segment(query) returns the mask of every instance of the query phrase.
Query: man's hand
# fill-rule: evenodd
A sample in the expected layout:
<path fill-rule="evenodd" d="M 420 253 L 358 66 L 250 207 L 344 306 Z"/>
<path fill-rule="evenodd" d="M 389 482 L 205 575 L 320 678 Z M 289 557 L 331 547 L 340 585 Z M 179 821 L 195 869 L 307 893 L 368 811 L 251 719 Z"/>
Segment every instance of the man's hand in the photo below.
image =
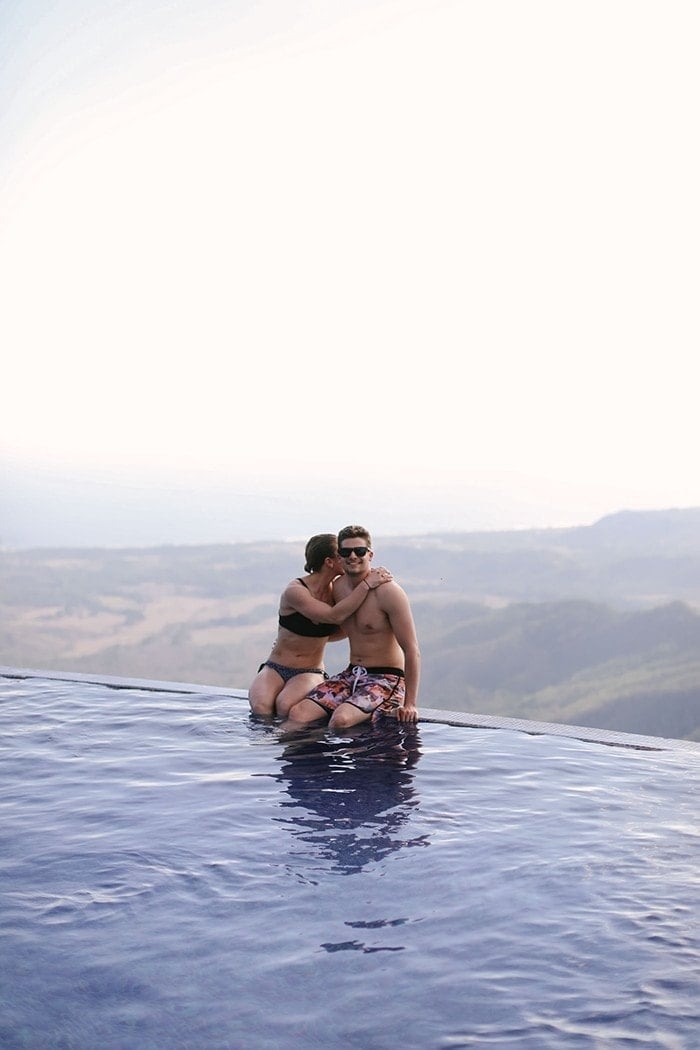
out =
<path fill-rule="evenodd" d="M 412 706 L 405 706 L 397 709 L 397 719 L 402 722 L 406 722 L 415 723 L 418 718 L 418 713 L 416 705 Z"/>

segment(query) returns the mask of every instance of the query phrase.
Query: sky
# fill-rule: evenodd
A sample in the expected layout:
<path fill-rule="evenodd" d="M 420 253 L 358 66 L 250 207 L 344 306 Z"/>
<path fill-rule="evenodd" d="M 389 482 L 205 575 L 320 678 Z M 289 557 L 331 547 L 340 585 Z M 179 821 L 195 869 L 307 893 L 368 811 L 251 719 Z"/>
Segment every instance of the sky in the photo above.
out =
<path fill-rule="evenodd" d="M 0 329 L 5 379 L 0 431 L 6 497 L 0 543 L 213 541 L 331 531 L 353 520 L 389 532 L 584 524 L 621 509 L 700 506 L 696 383 L 700 157 L 698 127 L 700 10 L 694 2 L 521 0 L 128 0 L 5 0 L 0 15 Z"/>

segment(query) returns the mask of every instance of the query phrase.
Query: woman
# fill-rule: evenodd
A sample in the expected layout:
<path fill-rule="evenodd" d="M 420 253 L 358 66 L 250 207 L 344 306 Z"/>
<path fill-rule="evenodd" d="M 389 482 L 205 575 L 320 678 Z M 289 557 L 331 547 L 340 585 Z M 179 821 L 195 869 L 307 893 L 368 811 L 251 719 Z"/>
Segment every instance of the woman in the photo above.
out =
<path fill-rule="evenodd" d="M 342 639 L 346 634 L 339 625 L 359 608 L 369 591 L 392 579 L 391 573 L 383 568 L 373 569 L 365 581 L 366 587 L 359 586 L 340 602 L 332 604 L 332 581 L 344 571 L 338 552 L 336 535 L 321 534 L 312 537 L 305 547 L 305 576 L 290 581 L 280 598 L 278 637 L 266 662 L 261 665 L 249 691 L 249 703 L 253 713 L 268 717 L 275 714 L 286 717 L 290 708 L 326 677 L 323 662 L 325 646 L 328 640 Z"/>

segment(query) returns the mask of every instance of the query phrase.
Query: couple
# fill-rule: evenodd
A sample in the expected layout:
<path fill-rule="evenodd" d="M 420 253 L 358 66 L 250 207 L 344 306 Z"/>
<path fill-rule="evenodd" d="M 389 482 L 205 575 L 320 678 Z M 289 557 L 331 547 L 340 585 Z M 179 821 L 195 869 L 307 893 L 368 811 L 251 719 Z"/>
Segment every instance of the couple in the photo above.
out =
<path fill-rule="evenodd" d="M 307 576 L 290 582 L 281 596 L 278 637 L 267 661 L 261 666 L 248 694 L 252 713 L 265 716 L 279 715 L 288 719 L 288 728 L 330 717 L 329 727 L 340 731 L 367 721 L 378 713 L 393 714 L 399 721 L 416 722 L 420 656 L 412 613 L 406 594 L 385 568 L 371 569 L 373 553 L 370 534 L 361 526 L 353 525 L 343 528 L 336 537 L 329 533 L 310 538 L 305 551 Z M 326 641 L 346 638 L 350 641 L 350 665 L 343 671 L 329 678 L 323 669 L 323 657 Z"/>

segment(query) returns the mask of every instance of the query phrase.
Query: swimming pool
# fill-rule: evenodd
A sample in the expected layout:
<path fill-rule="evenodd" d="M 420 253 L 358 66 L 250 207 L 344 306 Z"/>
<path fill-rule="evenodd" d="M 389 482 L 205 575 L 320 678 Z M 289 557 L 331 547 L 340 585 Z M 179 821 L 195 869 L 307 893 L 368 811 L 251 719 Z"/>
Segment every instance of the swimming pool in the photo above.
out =
<path fill-rule="evenodd" d="M 0 1043 L 4 1048 L 271 1048 L 631 1047 L 697 1047 L 700 1018 L 699 830 L 700 750 L 669 747 L 648 750 L 511 730 L 420 723 L 417 727 L 384 725 L 339 738 L 314 729 L 283 739 L 277 729 L 250 718 L 244 695 L 182 692 L 33 677 L 0 677 L 0 717 L 2 721 Z"/>

